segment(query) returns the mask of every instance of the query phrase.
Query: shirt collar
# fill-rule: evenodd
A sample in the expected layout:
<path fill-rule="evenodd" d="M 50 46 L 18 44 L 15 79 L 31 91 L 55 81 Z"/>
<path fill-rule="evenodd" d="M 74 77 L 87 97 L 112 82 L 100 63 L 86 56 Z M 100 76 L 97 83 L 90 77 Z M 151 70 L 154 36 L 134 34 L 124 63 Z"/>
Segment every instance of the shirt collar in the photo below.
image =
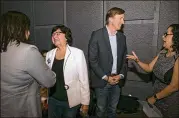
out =
<path fill-rule="evenodd" d="M 115 36 L 117 32 L 117 31 L 113 34 L 111 33 L 107 25 L 106 24 L 106 28 L 108 32 L 109 37 L 110 36 Z"/>

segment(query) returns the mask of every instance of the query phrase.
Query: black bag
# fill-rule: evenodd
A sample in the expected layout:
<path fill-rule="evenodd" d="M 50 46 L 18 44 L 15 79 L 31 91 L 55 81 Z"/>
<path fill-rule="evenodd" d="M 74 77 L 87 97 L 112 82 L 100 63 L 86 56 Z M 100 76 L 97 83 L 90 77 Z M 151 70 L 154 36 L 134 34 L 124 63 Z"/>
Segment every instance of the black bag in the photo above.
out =
<path fill-rule="evenodd" d="M 139 109 L 139 102 L 137 100 L 139 99 L 137 97 L 127 96 L 121 95 L 117 106 L 117 110 L 118 112 L 129 113 L 136 113 Z"/>

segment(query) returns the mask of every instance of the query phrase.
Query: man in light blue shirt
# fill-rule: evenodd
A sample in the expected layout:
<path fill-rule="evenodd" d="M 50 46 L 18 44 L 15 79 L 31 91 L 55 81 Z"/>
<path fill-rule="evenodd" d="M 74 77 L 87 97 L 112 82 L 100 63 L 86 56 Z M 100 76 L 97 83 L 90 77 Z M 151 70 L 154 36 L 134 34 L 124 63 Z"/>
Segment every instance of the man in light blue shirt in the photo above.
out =
<path fill-rule="evenodd" d="M 106 24 L 106 30 L 107 28 L 110 43 L 111 47 L 112 54 L 113 60 L 113 62 L 111 74 L 113 75 L 117 73 L 117 42 L 116 39 L 117 41 L 116 36 L 117 31 L 114 32 L 114 34 L 111 34 L 110 30 L 108 28 Z M 123 80 L 124 76 L 123 74 L 119 74 L 121 80 L 122 78 Z M 104 75 L 102 79 L 105 79 L 107 76 L 108 75 Z"/>
<path fill-rule="evenodd" d="M 89 42 L 88 55 L 90 74 L 91 83 L 91 87 L 94 88 L 97 100 L 97 109 L 96 114 L 98 118 L 104 118 L 106 113 L 108 118 L 115 118 L 116 116 L 116 108 L 119 100 L 120 92 L 120 87 L 122 87 L 124 82 L 124 78 L 126 77 L 127 72 L 126 53 L 127 55 L 126 39 L 125 35 L 121 32 L 119 31 L 124 23 L 124 10 L 120 8 L 114 7 L 109 10 L 106 15 L 106 26 L 98 30 L 92 32 L 91 38 Z"/>

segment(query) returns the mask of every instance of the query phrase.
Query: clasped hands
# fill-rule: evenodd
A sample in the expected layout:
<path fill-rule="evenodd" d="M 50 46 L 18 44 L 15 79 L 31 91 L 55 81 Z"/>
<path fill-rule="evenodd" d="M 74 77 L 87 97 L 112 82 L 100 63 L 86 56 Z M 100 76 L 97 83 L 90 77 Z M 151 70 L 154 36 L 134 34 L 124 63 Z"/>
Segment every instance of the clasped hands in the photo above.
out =
<path fill-rule="evenodd" d="M 106 77 L 109 79 L 106 79 L 109 84 L 112 85 L 118 84 L 120 79 L 120 75 L 116 75 L 114 76 L 110 76 Z"/>

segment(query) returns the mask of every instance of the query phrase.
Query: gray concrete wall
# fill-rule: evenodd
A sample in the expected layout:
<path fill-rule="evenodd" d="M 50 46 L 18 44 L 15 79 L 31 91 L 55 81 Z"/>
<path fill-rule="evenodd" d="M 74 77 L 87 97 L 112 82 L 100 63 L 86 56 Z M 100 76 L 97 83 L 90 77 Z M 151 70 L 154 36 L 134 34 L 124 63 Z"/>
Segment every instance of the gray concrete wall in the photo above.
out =
<path fill-rule="evenodd" d="M 100 28 L 104 26 L 105 22 L 105 15 L 108 9 L 112 7 L 119 7 L 123 8 L 126 12 L 125 17 L 125 23 L 124 32 L 127 38 L 128 54 L 133 50 L 137 53 L 141 60 L 147 63 L 151 61 L 155 57 L 162 45 L 162 41 L 161 39 L 162 35 L 166 30 L 168 26 L 173 23 L 178 23 L 178 8 L 179 4 L 178 1 L 114 1 L 52 1 L 17 1 L 3 1 L 2 9 L 3 13 L 9 10 L 16 10 L 21 11 L 25 13 L 30 17 L 31 21 L 31 39 L 34 44 L 41 50 L 45 49 L 50 51 L 51 47 L 51 39 L 50 35 L 52 27 L 57 24 L 64 24 L 71 28 L 73 35 L 74 41 L 73 46 L 74 46 L 83 50 L 85 54 L 87 60 L 87 47 L 92 31 Z M 148 96 L 152 94 L 152 84 L 149 82 L 150 76 L 139 68 L 134 62 L 130 62 L 128 67 L 133 68 L 129 70 L 127 79 L 126 84 L 121 93 L 126 95 L 130 94 L 134 96 L 139 97 L 139 99 L 144 100 Z"/>

